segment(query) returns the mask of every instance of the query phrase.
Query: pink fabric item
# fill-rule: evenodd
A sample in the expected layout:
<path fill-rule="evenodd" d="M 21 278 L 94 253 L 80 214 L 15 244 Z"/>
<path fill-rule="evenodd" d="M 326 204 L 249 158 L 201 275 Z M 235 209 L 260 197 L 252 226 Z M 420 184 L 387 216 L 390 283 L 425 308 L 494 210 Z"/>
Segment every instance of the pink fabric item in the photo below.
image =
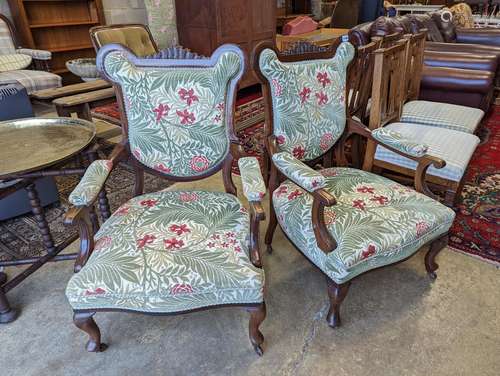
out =
<path fill-rule="evenodd" d="M 296 18 L 288 23 L 283 27 L 283 35 L 293 35 L 307 33 L 313 31 L 317 29 L 318 23 L 314 21 L 314 20 L 307 16 L 301 16 Z"/>

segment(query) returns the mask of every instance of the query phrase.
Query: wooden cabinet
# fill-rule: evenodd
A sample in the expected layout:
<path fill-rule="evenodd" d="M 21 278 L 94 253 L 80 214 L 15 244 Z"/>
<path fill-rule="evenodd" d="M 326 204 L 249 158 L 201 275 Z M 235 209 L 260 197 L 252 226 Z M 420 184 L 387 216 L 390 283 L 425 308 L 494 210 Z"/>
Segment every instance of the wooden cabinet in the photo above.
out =
<path fill-rule="evenodd" d="M 16 29 L 16 33 L 23 47 L 52 51 L 51 71 L 62 76 L 65 83 L 78 82 L 79 78 L 70 73 L 65 66 L 66 61 L 77 58 L 86 57 L 95 57 L 95 53 L 90 40 L 89 31 L 90 27 L 104 23 L 101 0 L 8 0 Z"/>
<path fill-rule="evenodd" d="M 276 0 L 260 0 L 176 0 L 177 25 L 179 37 L 179 41 L 181 45 L 203 55 L 210 56 L 217 47 L 226 43 L 234 43 L 239 45 L 245 52 L 247 56 L 247 71 L 240 84 L 241 88 L 256 84 L 257 80 L 250 66 L 249 58 L 253 47 L 261 41 L 274 39 L 276 27 Z"/>

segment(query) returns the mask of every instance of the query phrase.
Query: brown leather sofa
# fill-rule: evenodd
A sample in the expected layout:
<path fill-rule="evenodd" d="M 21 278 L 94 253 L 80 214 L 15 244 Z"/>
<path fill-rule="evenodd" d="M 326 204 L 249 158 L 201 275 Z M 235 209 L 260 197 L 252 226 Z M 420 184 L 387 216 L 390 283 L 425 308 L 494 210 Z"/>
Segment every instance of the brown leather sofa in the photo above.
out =
<path fill-rule="evenodd" d="M 372 37 L 382 37 L 396 33 L 406 34 L 416 32 L 424 28 L 428 30 L 422 82 L 421 87 L 420 98 L 428 100 L 459 104 L 482 109 L 486 111 L 489 107 L 493 94 L 495 83 L 495 77 L 500 80 L 500 48 L 493 46 L 459 43 L 458 40 L 470 40 L 471 34 L 476 35 L 476 39 L 487 40 L 500 39 L 500 31 L 490 30 L 477 33 L 475 29 L 457 29 L 449 22 L 444 22 L 441 18 L 441 14 L 437 12 L 432 14 L 418 15 L 412 15 L 394 18 L 380 17 L 372 23 L 368 23 L 357 26 L 350 31 L 350 41 L 359 46 L 364 45 L 370 41 Z"/>

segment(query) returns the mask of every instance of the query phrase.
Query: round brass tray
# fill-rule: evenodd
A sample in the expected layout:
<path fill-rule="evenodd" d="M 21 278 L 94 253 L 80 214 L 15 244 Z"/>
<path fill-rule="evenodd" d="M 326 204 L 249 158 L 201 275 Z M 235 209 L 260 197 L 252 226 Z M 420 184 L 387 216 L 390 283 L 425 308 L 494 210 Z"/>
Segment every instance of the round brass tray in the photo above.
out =
<path fill-rule="evenodd" d="M 0 178 L 36 171 L 59 163 L 77 154 L 88 146 L 95 137 L 95 127 L 93 123 L 82 119 L 77 119 L 60 117 L 58 118 L 30 118 L 0 122 Z"/>

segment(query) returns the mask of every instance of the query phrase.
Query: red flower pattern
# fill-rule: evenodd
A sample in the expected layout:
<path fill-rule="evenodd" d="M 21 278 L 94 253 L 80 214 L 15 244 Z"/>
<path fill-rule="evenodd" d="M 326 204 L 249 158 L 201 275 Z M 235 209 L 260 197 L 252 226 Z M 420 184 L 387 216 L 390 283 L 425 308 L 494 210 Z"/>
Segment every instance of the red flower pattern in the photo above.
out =
<path fill-rule="evenodd" d="M 188 125 L 193 124 L 196 119 L 194 113 L 190 113 L 187 109 L 184 109 L 184 111 L 177 110 L 176 112 L 179 117 L 180 117 L 182 126 L 183 125 Z"/>
<path fill-rule="evenodd" d="M 178 93 L 181 99 L 186 101 L 187 105 L 190 106 L 191 106 L 192 103 L 199 101 L 199 100 L 198 96 L 196 96 L 193 89 L 186 90 L 185 88 L 181 88 Z"/>
<path fill-rule="evenodd" d="M 272 81 L 272 85 L 274 90 L 274 94 L 279 97 L 280 96 L 282 95 L 283 89 L 281 85 L 278 81 L 279 80 L 273 79 Z"/>
<path fill-rule="evenodd" d="M 327 104 L 328 100 L 328 95 L 323 92 L 318 92 L 320 93 L 316 93 L 315 95 L 318 100 L 318 104 L 319 106 Z"/>
<path fill-rule="evenodd" d="M 184 224 L 178 225 L 176 224 L 172 224 L 169 228 L 170 232 L 174 232 L 178 235 L 182 235 L 184 233 L 188 233 L 192 231 L 186 226 L 188 225 Z"/>
<path fill-rule="evenodd" d="M 124 206 L 122 207 L 121 207 L 116 211 L 114 215 L 122 216 L 123 215 L 127 215 L 129 211 L 129 207 Z"/>
<path fill-rule="evenodd" d="M 297 189 L 295 190 L 288 195 L 288 200 L 290 201 L 302 195 L 303 193 L 303 192 Z"/>
<path fill-rule="evenodd" d="M 191 202 L 196 201 L 200 198 L 199 197 L 196 193 L 182 192 L 184 193 L 180 193 L 179 198 L 182 202 Z"/>
<path fill-rule="evenodd" d="M 288 187 L 286 186 L 280 186 L 276 192 L 276 194 L 279 198 L 282 195 L 286 194 L 288 190 Z"/>
<path fill-rule="evenodd" d="M 140 249 L 144 248 L 147 244 L 151 244 L 155 239 L 156 241 L 156 236 L 151 234 L 146 234 L 144 237 L 137 240 L 137 247 Z"/>
<path fill-rule="evenodd" d="M 323 135 L 322 136 L 320 140 L 320 148 L 324 151 L 325 151 L 331 147 L 333 143 L 333 137 L 332 133 L 327 133 Z"/>
<path fill-rule="evenodd" d="M 358 199 L 353 201 L 353 207 L 356 208 L 363 210 L 365 209 L 366 204 L 363 199 Z"/>
<path fill-rule="evenodd" d="M 375 196 L 370 199 L 370 201 L 378 202 L 380 205 L 384 205 L 388 203 L 388 198 L 384 196 L 380 195 L 381 196 Z"/>
<path fill-rule="evenodd" d="M 168 105 L 161 103 L 157 106 L 157 107 L 153 109 L 153 111 L 156 115 L 156 122 L 159 122 L 166 114 L 167 116 L 170 109 L 170 108 Z"/>
<path fill-rule="evenodd" d="M 329 83 L 330 85 L 331 81 L 329 78 L 327 73 L 325 71 L 324 73 L 318 72 L 317 77 L 318 82 L 322 84 L 323 88 L 325 88 Z"/>
<path fill-rule="evenodd" d="M 300 145 L 296 145 L 298 146 L 295 146 L 292 152 L 293 156 L 298 159 L 303 159 L 305 155 L 305 148 Z"/>
<path fill-rule="evenodd" d="M 376 252 L 376 248 L 374 245 L 370 244 L 367 248 L 366 250 L 362 251 L 361 258 L 361 259 L 365 259 L 375 254 Z"/>
<path fill-rule="evenodd" d="M 220 103 L 216 106 L 217 110 L 219 110 L 221 113 L 225 108 L 225 104 L 226 103 L 222 102 Z"/>
<path fill-rule="evenodd" d="M 196 172 L 200 172 L 204 171 L 208 168 L 209 164 L 209 163 L 208 159 L 204 156 L 196 156 L 191 159 L 190 164 L 191 169 Z"/>
<path fill-rule="evenodd" d="M 112 238 L 109 236 L 103 236 L 96 241 L 94 247 L 94 251 L 98 251 L 109 246 L 111 243 L 112 242 Z"/>
<path fill-rule="evenodd" d="M 416 223 L 416 233 L 417 237 L 421 237 L 423 235 L 428 231 L 430 227 L 428 223 L 424 221 L 419 221 L 421 222 Z"/>
<path fill-rule="evenodd" d="M 85 295 L 88 296 L 102 295 L 106 293 L 107 292 L 103 289 L 99 287 L 94 290 L 87 290 L 85 291 Z"/>
<path fill-rule="evenodd" d="M 184 294 L 193 293 L 193 289 L 191 285 L 189 284 L 176 284 L 171 287 L 170 292 L 173 295 Z"/>
<path fill-rule="evenodd" d="M 306 87 L 304 87 L 300 93 L 299 94 L 299 95 L 301 99 L 301 104 L 304 104 L 309 98 L 311 93 L 311 89 Z"/>
<path fill-rule="evenodd" d="M 276 142 L 277 140 L 278 145 L 283 145 L 285 142 L 285 137 L 284 135 L 280 135 L 276 137 Z"/>
<path fill-rule="evenodd" d="M 166 166 L 162 163 L 158 163 L 160 164 L 156 164 L 154 167 L 156 170 L 161 171 L 165 173 L 170 173 L 172 169 Z"/>
<path fill-rule="evenodd" d="M 178 249 L 184 246 L 184 242 L 183 240 L 179 240 L 175 238 L 170 238 L 172 239 L 164 239 L 164 244 L 167 249 Z"/>
<path fill-rule="evenodd" d="M 358 188 L 357 187 L 357 192 L 363 193 L 367 193 L 374 194 L 374 188 L 372 187 L 367 186 L 363 186 Z"/>
<path fill-rule="evenodd" d="M 153 207 L 157 204 L 157 200 L 148 199 L 146 200 L 142 200 L 140 203 L 141 206 L 149 207 Z"/>

